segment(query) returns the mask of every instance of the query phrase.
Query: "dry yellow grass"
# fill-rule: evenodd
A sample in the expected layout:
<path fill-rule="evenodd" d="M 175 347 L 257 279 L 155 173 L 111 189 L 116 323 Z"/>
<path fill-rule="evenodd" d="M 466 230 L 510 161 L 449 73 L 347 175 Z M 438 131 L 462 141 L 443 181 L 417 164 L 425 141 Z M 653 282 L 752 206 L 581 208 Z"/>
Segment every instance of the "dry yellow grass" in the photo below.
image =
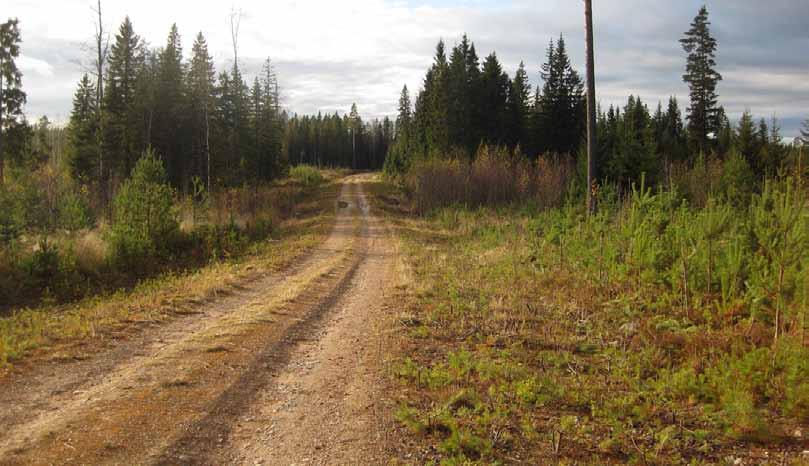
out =
<path fill-rule="evenodd" d="M 20 359 L 36 349 L 43 351 L 48 347 L 69 345 L 83 339 L 92 338 L 145 321 L 158 322 L 189 311 L 193 306 L 212 299 L 258 277 L 263 273 L 282 268 L 301 256 L 325 239 L 333 223 L 332 201 L 336 191 L 334 183 L 323 187 L 312 203 L 311 215 L 301 218 L 292 218 L 280 225 L 280 239 L 255 244 L 253 253 L 239 261 L 216 262 L 194 272 L 180 275 L 170 274 L 142 282 L 133 291 L 121 291 L 109 296 L 92 298 L 73 305 L 20 310 L 7 317 L 0 318 L 0 373 L 9 367 L 9 363 Z M 79 260 L 85 262 L 88 267 L 105 257 L 104 244 L 96 231 L 92 231 L 78 238 L 77 245 Z"/>

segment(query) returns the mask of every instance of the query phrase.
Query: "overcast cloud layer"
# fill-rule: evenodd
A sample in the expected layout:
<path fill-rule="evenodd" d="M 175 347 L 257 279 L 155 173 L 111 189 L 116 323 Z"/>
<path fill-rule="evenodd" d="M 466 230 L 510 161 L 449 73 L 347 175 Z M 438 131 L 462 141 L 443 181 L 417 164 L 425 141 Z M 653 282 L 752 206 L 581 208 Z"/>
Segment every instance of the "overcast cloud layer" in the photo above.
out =
<path fill-rule="evenodd" d="M 498 1 L 494 0 L 357 0 L 338 2 L 331 0 L 211 2 L 184 0 L 103 0 L 105 27 L 114 32 L 128 13 L 137 32 L 154 48 L 163 44 L 171 24 L 177 22 L 187 57 L 196 32 L 204 32 L 218 69 L 232 66 L 229 18 L 232 5 L 241 10 L 240 63 L 250 79 L 268 56 L 276 63 L 286 108 L 299 113 L 345 111 L 356 101 L 364 118 L 393 115 L 402 84 L 416 91 L 432 58 L 435 43 L 443 37 L 450 47 L 465 31 L 475 43 L 481 59 L 495 49 L 510 75 L 523 59 L 535 84 L 548 41 L 564 33 L 575 67 L 583 69 L 583 9 L 581 0 Z M 758 116 L 778 116 L 786 137 L 796 136 L 801 121 L 809 116 L 809 5 L 806 0 L 716 0 L 707 2 L 719 46 L 718 67 L 725 79 L 719 86 L 720 100 L 734 119 L 746 108 Z M 595 15 L 598 98 L 602 105 L 623 104 L 630 93 L 639 95 L 652 107 L 672 94 L 680 98 L 682 108 L 687 107 L 687 89 L 681 81 L 685 58 L 678 41 L 703 2 L 688 0 L 595 0 Z M 31 118 L 46 114 L 53 120 L 64 121 L 69 114 L 72 94 L 83 70 L 92 61 L 87 48 L 94 34 L 92 0 L 4 0 L 1 14 L 19 18 L 24 42 L 20 64 L 28 97 L 27 113 Z"/>

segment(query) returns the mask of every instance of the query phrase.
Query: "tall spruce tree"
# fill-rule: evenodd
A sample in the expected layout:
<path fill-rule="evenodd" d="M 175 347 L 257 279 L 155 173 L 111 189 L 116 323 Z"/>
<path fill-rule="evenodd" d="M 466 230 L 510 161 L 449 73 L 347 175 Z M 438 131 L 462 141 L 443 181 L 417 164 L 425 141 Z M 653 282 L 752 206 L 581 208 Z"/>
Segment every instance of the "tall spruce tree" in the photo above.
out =
<path fill-rule="evenodd" d="M 122 179 L 128 176 L 138 157 L 142 143 L 141 139 L 142 119 L 138 112 L 136 96 L 138 81 L 144 67 L 144 52 L 140 37 L 135 34 L 131 20 L 127 16 L 121 25 L 111 48 L 106 82 L 105 101 L 102 118 L 104 154 L 109 161 L 102 176 L 102 184 L 111 176 Z"/>
<path fill-rule="evenodd" d="M 508 129 L 508 145 L 515 146 L 527 143 L 528 130 L 528 126 L 530 115 L 530 110 L 531 87 L 524 63 L 520 61 L 520 64 L 511 83 L 508 96 L 508 121 L 507 125 Z"/>
<path fill-rule="evenodd" d="M 81 183 L 98 183 L 99 168 L 97 131 L 99 126 L 99 112 L 97 106 L 96 87 L 87 74 L 84 74 L 79 84 L 73 99 L 73 106 L 67 130 L 68 148 L 68 165 L 72 176 Z"/>
<path fill-rule="evenodd" d="M 4 183 L 5 161 L 19 152 L 24 144 L 24 136 L 27 132 L 22 110 L 26 100 L 26 94 L 22 90 L 22 74 L 16 64 L 16 60 L 19 56 L 21 38 L 18 21 L 15 17 L 0 25 L 0 185 Z"/>
<path fill-rule="evenodd" d="M 478 127 L 480 111 L 477 107 L 478 99 L 480 73 L 478 59 L 474 46 L 470 41 L 467 35 L 464 35 L 460 43 L 453 48 L 448 67 L 448 104 L 447 119 L 450 145 L 462 149 L 471 154 L 475 147 L 479 142 L 480 133 Z"/>
<path fill-rule="evenodd" d="M 279 175 L 285 163 L 282 159 L 282 147 L 283 129 L 281 125 L 280 102 L 280 93 L 277 75 L 271 60 L 267 58 L 262 69 L 260 81 L 262 89 L 262 113 L 260 119 L 262 128 L 260 144 L 260 177 L 267 182 Z"/>
<path fill-rule="evenodd" d="M 408 87 L 405 85 L 402 89 L 399 100 L 398 107 L 398 112 L 396 122 L 396 141 L 409 139 L 412 123 L 412 109 Z"/>
<path fill-rule="evenodd" d="M 412 151 L 415 126 L 412 110 L 410 96 L 407 86 L 405 85 L 402 89 L 399 100 L 398 113 L 395 124 L 395 133 L 393 142 L 386 157 L 384 165 L 384 169 L 386 173 L 394 175 L 402 174 L 409 167 L 411 158 L 413 154 Z"/>
<path fill-rule="evenodd" d="M 413 126 L 408 142 L 408 150 L 414 151 L 424 155 L 432 152 L 441 154 L 446 153 L 450 145 L 449 114 L 449 80 L 450 76 L 444 41 L 440 40 L 437 45 L 434 60 L 432 65 L 425 75 L 421 92 L 417 96 L 415 105 L 416 109 L 414 116 Z"/>
<path fill-rule="evenodd" d="M 508 143 L 508 135 L 506 130 L 508 119 L 508 104 L 511 81 L 509 77 L 504 71 L 494 51 L 484 61 L 480 81 L 480 100 L 478 104 L 478 109 L 483 116 L 480 123 L 481 137 L 482 141 L 488 144 L 499 145 Z"/>
<path fill-rule="evenodd" d="M 210 169 L 211 163 L 210 158 L 211 123 L 216 104 L 214 92 L 216 84 L 214 66 L 213 61 L 209 53 L 207 43 L 201 31 L 197 36 L 193 45 L 191 62 L 186 78 L 186 87 L 188 95 L 190 151 L 189 172 L 192 177 L 197 176 L 204 180 L 209 193 L 211 189 Z"/>
<path fill-rule="evenodd" d="M 186 156 L 186 145 L 187 139 L 185 135 L 187 110 L 185 84 L 185 67 L 183 63 L 181 39 L 176 24 L 172 24 L 165 47 L 157 54 L 157 82 L 155 88 L 155 108 L 150 143 L 164 162 L 168 180 L 176 187 L 185 187 L 188 182 L 188 168 L 189 162 Z"/>
<path fill-rule="evenodd" d="M 584 115 L 583 84 L 578 72 L 573 69 L 567 53 L 564 39 L 561 35 L 557 43 L 551 41 L 546 55 L 547 59 L 542 67 L 541 76 L 544 82 L 542 92 L 538 94 L 535 111 L 534 138 L 534 150 L 539 153 L 575 154 L 580 144 L 584 127 Z"/>
<path fill-rule="evenodd" d="M 683 80 L 689 85 L 691 105 L 688 109 L 688 129 L 693 149 L 706 154 L 716 146 L 709 137 L 717 134 L 720 124 L 718 117 L 718 95 L 716 91 L 717 85 L 723 77 L 715 70 L 716 64 L 715 57 L 718 43 L 711 35 L 707 8 L 703 6 L 691 24 L 690 28 L 680 42 L 687 55 L 686 72 L 683 76 Z"/>

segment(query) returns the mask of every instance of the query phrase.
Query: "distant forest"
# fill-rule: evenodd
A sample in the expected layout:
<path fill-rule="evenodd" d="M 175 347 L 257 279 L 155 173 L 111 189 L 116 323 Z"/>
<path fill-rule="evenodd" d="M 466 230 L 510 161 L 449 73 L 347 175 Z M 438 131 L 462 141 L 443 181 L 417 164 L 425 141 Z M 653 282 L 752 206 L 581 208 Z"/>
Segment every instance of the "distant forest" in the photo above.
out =
<path fill-rule="evenodd" d="M 0 117 L 0 179 L 5 179 L 6 167 L 23 177 L 49 164 L 67 176 L 102 208 L 108 205 L 120 183 L 128 177 L 137 159 L 150 147 L 163 162 L 171 185 L 187 194 L 193 185 L 215 188 L 268 182 L 284 174 L 291 163 L 379 170 L 384 165 L 388 173 L 403 173 L 414 161 L 464 157 L 471 160 L 481 144 L 508 148 L 535 159 L 541 155 L 563 155 L 580 160 L 584 145 L 585 113 L 583 81 L 572 65 L 563 35 L 550 41 L 538 73 L 542 84 L 533 89 L 529 71 L 522 62 L 511 78 L 493 51 L 481 61 L 474 43 L 465 35 L 449 51 L 443 40 L 438 43 L 432 63 L 414 100 L 407 86 L 401 91 L 397 119 L 363 121 L 355 104 L 347 114 L 292 115 L 282 108 L 280 80 L 270 58 L 252 80 L 245 77 L 238 60 L 238 18 L 232 18 L 234 45 L 233 66 L 218 73 L 202 32 L 195 37 L 189 57 L 184 57 L 180 32 L 172 27 L 162 48 L 149 49 L 127 17 L 107 44 L 104 30 L 97 27 L 93 69 L 78 82 L 68 125 L 56 129 L 45 117 L 31 125 L 22 111 L 26 100 L 21 74 L 15 64 L 22 42 L 16 18 L 4 23 L 0 31 L 2 111 Z M 644 176 L 649 181 L 665 180 L 675 165 L 738 155 L 758 178 L 778 173 L 793 148 L 782 141 L 778 120 L 755 119 L 748 111 L 733 125 L 718 100 L 717 84 L 721 81 L 714 58 L 718 44 L 710 34 L 708 12 L 703 8 L 681 41 L 687 59 L 684 80 L 691 87 L 690 104 L 685 108 L 673 97 L 651 108 L 638 96 L 629 96 L 625 106 L 598 109 L 597 177 L 626 186 Z"/>
<path fill-rule="evenodd" d="M 480 145 L 503 146 L 535 159 L 540 156 L 568 156 L 579 161 L 585 156 L 585 94 L 582 77 L 571 64 L 564 36 L 550 41 L 539 74 L 542 85 L 533 90 L 525 64 L 521 62 L 512 79 L 504 70 L 494 51 L 481 63 L 474 43 L 465 35 L 448 53 L 444 41 L 438 41 L 433 62 L 414 101 L 406 85 L 400 93 L 395 142 L 390 151 L 386 168 L 389 173 L 403 173 L 415 162 L 428 159 L 473 158 Z M 629 95 L 623 107 L 599 107 L 597 114 L 597 178 L 626 187 L 644 177 L 647 182 L 663 181 L 674 167 L 690 165 L 712 159 L 741 158 L 749 171 L 760 179 L 778 174 L 794 147 L 784 143 L 777 118 L 756 120 L 747 110 L 734 126 L 719 101 L 717 87 L 723 77 L 716 70 L 715 54 L 719 43 L 711 36 L 707 9 L 703 7 L 680 42 L 686 56 L 683 80 L 690 86 L 690 101 L 684 113 L 677 99 L 672 97 L 650 109 L 640 96 Z M 804 139 L 809 138 L 808 122 L 803 132 Z"/>
<path fill-rule="evenodd" d="M 77 86 L 69 123 L 63 128 L 56 128 L 44 117 L 31 125 L 22 111 L 26 100 L 21 73 L 13 61 L 20 53 L 21 40 L 18 21 L 14 18 L 2 26 L 2 48 L 6 57 L 0 63 L 4 77 L 2 84 L 3 105 L 0 166 L 21 174 L 34 172 L 50 162 L 95 196 L 101 205 L 107 203 L 147 148 L 151 148 L 164 163 L 168 179 L 175 188 L 188 193 L 195 181 L 209 189 L 267 182 L 285 174 L 289 163 L 368 169 L 380 169 L 395 131 L 389 119 L 364 122 L 354 106 L 344 115 L 291 116 L 281 105 L 281 86 L 272 62 L 267 58 L 261 71 L 250 79 L 246 78 L 239 64 L 237 47 L 232 67 L 218 73 L 202 32 L 195 37 L 189 59 L 183 56 L 182 40 L 176 25 L 171 28 L 164 47 L 149 49 L 127 16 L 109 44 L 100 39 L 93 72 L 84 74 Z"/>

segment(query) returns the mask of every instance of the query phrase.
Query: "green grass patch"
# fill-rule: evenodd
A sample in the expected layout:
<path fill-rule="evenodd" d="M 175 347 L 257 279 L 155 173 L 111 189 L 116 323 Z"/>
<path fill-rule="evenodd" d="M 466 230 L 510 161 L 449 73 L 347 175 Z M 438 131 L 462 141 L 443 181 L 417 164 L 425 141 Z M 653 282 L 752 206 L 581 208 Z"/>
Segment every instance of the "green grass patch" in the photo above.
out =
<path fill-rule="evenodd" d="M 409 214 L 406 198 L 390 185 L 374 185 L 374 202 L 398 232 L 413 281 L 402 309 L 400 351 L 390 370 L 399 393 L 398 421 L 419 446 L 410 452 L 421 463 L 447 464 L 723 464 L 741 457 L 749 464 L 781 464 L 799 464 L 808 431 L 809 351 L 805 342 L 809 220 L 801 197 L 785 182 L 768 186 L 748 209 L 712 201 L 704 208 L 693 208 L 672 194 L 639 189 L 626 202 L 603 202 L 599 216 L 588 217 L 574 205 L 540 212 L 516 208 L 442 208 L 422 216 Z"/>

